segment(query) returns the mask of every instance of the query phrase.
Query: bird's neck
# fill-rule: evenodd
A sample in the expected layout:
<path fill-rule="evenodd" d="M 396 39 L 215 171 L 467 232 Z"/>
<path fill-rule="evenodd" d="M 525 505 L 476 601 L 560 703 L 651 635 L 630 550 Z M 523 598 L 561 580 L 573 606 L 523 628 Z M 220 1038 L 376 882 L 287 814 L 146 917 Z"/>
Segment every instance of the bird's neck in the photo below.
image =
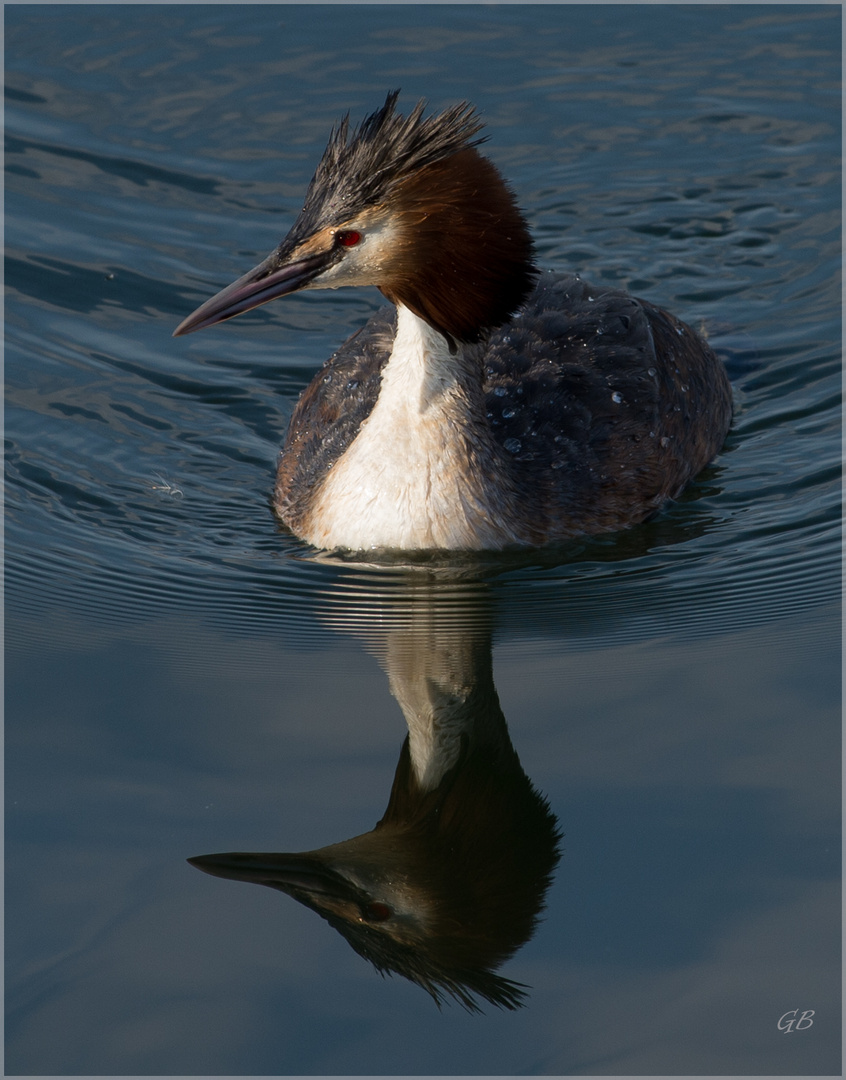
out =
<path fill-rule="evenodd" d="M 459 342 L 451 349 L 445 337 L 403 305 L 397 307 L 397 327 L 390 358 L 383 371 L 378 406 L 394 412 L 399 411 L 418 418 L 422 424 L 439 415 L 453 415 L 466 419 L 483 412 L 484 406 L 479 368 L 470 354 L 472 350 Z"/>
<path fill-rule="evenodd" d="M 492 438 L 486 418 L 479 363 L 474 347 L 457 344 L 452 352 L 445 337 L 403 305 L 399 306 L 392 352 L 382 372 L 379 398 L 346 453 L 336 462 L 316 499 L 306 540 L 322 548 L 481 549 L 503 545 L 503 523 L 516 518 L 513 495 L 500 450 Z M 506 537 L 505 543 L 521 541 Z"/>

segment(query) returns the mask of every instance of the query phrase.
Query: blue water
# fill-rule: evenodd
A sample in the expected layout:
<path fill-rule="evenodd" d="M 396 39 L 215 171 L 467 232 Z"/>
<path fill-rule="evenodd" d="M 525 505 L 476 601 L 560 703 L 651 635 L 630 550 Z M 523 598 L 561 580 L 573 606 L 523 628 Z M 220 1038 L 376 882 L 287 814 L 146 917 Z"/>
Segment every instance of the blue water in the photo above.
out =
<path fill-rule="evenodd" d="M 828 6 L 70 6 L 6 6 L 6 1072 L 10 1074 L 832 1074 L 840 1071 L 840 8 Z M 262 259 L 290 226 L 332 124 L 348 109 L 359 119 L 399 85 L 404 107 L 425 95 L 434 108 L 468 98 L 488 122 L 488 153 L 510 179 L 533 226 L 541 263 L 626 287 L 706 330 L 733 377 L 737 419 L 723 453 L 675 507 L 625 535 L 576 544 L 553 557 L 409 570 L 319 560 L 277 527 L 268 506 L 276 455 L 295 399 L 323 358 L 383 302 L 374 290 L 299 295 L 184 340 L 170 333 L 197 304 Z M 432 625 L 492 645 L 496 686 L 522 766 L 549 802 L 565 837 L 542 924 L 501 973 L 532 988 L 525 1009 L 472 1016 L 397 978 L 382 980 L 328 925 L 281 893 L 200 875 L 184 859 L 207 851 L 311 849 L 370 829 L 384 811 L 406 726 L 383 669 L 390 641 L 414 642 L 421 611 Z M 814 1021 L 800 1031 L 777 1028 L 792 1009 Z"/>

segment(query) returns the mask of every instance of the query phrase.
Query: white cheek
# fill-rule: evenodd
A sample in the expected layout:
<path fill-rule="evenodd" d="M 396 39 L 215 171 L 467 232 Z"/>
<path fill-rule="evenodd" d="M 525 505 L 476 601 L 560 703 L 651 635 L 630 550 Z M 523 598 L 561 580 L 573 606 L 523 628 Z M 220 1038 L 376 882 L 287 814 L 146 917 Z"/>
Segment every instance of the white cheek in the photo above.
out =
<path fill-rule="evenodd" d="M 342 259 L 305 287 L 306 289 L 337 288 L 345 286 L 361 286 L 378 284 L 384 277 L 396 236 L 396 230 L 387 223 L 361 230 L 363 238 L 359 244 L 346 250 Z"/>

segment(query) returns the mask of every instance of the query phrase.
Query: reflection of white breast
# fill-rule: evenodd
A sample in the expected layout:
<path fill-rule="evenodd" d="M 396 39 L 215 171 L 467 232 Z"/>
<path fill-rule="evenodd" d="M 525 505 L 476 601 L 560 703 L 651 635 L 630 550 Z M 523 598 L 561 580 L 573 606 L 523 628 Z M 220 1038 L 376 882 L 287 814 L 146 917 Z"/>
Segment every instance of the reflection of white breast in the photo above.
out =
<path fill-rule="evenodd" d="M 346 453 L 335 464 L 316 497 L 301 534 L 312 544 L 324 548 L 478 549 L 519 542 L 520 536 L 510 536 L 504 523 L 509 505 L 507 483 L 491 484 L 491 472 L 497 470 L 496 449 L 487 443 L 474 441 L 474 414 L 485 406 L 473 399 L 444 338 L 403 306 L 399 306 L 396 338 L 390 359 L 383 370 L 379 398 Z"/>
<path fill-rule="evenodd" d="M 391 637 L 386 662 L 391 691 L 401 708 L 408 726 L 410 755 L 416 781 L 425 792 L 438 787 L 446 772 L 456 764 L 461 748 L 461 735 L 467 735 L 476 718 L 467 708 L 477 680 L 473 662 L 472 644 L 454 633 L 441 635 L 431 629 L 418 628 L 416 632 L 400 632 Z"/>
<path fill-rule="evenodd" d="M 461 746 L 460 738 L 463 724 L 457 716 L 450 714 L 450 710 L 439 709 L 437 701 L 433 699 L 429 721 L 425 721 L 422 714 L 407 716 L 409 733 L 409 748 L 415 776 L 422 790 L 431 791 L 437 788 L 447 771 L 456 764 Z"/>

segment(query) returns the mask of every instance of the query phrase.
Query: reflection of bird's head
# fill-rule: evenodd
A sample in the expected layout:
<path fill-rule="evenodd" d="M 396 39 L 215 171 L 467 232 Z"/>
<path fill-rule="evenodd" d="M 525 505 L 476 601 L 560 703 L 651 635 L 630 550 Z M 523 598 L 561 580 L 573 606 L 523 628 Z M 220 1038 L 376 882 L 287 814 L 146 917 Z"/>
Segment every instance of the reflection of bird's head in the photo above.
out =
<path fill-rule="evenodd" d="M 544 799 L 534 789 L 509 746 L 513 761 L 494 762 L 464 757 L 434 793 L 417 791 L 405 742 L 386 815 L 371 832 L 314 851 L 295 854 L 234 853 L 203 856 L 189 860 L 198 868 L 216 876 L 257 883 L 281 890 L 319 913 L 382 973 L 398 973 L 426 989 L 439 1005 L 447 994 L 471 1010 L 478 1010 L 477 997 L 504 1008 L 518 1008 L 524 995 L 519 985 L 493 972 L 531 936 L 558 856 L 556 823 Z"/>

